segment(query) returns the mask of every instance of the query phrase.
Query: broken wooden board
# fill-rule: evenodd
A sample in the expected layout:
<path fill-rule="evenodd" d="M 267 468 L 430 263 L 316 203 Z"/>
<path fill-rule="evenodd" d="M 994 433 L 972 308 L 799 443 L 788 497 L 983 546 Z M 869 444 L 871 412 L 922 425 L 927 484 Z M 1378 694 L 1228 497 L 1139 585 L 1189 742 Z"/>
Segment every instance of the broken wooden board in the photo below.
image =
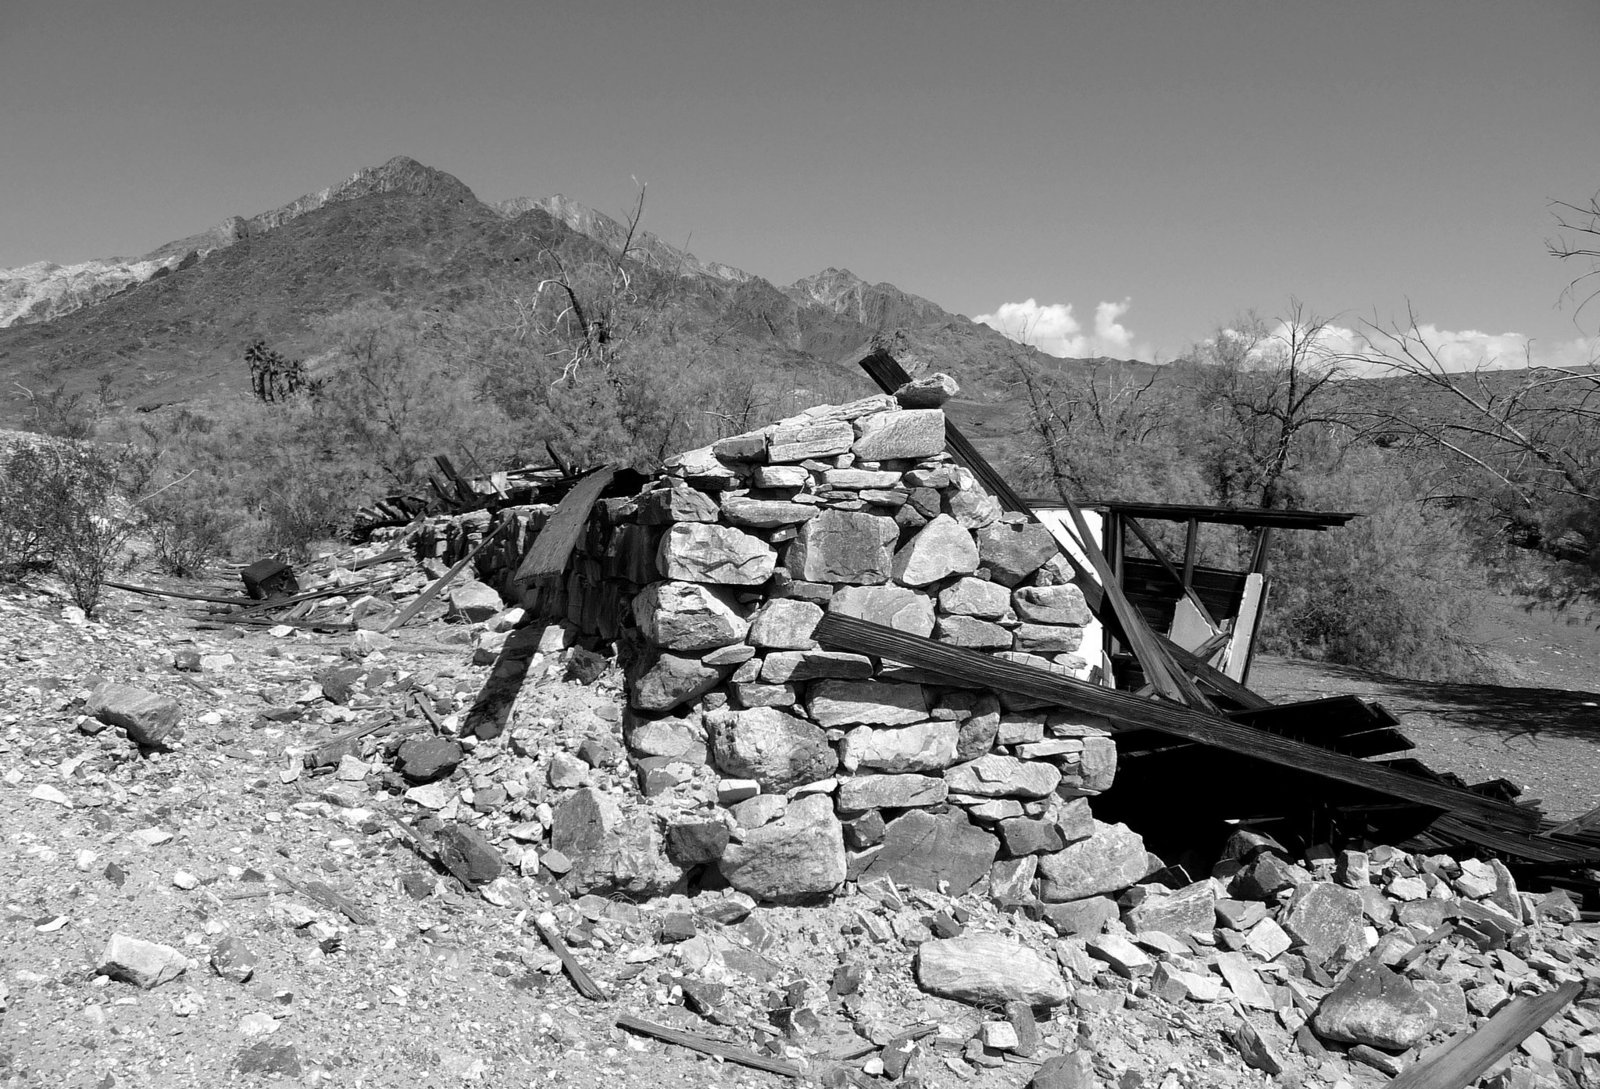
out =
<path fill-rule="evenodd" d="M 1570 982 L 1544 994 L 1514 999 L 1476 1030 L 1463 1030 L 1389 1083 L 1389 1089 L 1465 1089 L 1498 1061 L 1576 998 L 1584 988 L 1580 982 Z"/>
<path fill-rule="evenodd" d="M 631 1014 L 624 1013 L 617 1016 L 616 1025 L 626 1030 L 713 1056 L 741 1065 L 792 1078 L 799 1078 L 802 1074 L 801 1066 L 792 1062 L 770 1058 L 739 1047 L 698 1034 L 655 1024 Z"/>
<path fill-rule="evenodd" d="M 525 584 L 541 579 L 559 576 L 564 571 L 595 503 L 618 470 L 618 466 L 608 465 L 586 476 L 566 494 L 539 532 L 513 575 L 513 583 Z"/>
<path fill-rule="evenodd" d="M 1165 702 L 1145 699 L 1002 658 L 916 636 L 850 617 L 829 613 L 814 631 L 814 638 L 825 647 L 876 656 L 983 687 L 1017 694 L 1108 717 L 1120 729 L 1136 728 L 1151 729 L 1404 800 L 1468 816 L 1507 828 L 1531 832 L 1537 829 L 1539 814 L 1460 789 L 1276 735 L 1224 717 Z"/>
<path fill-rule="evenodd" d="M 393 619 L 381 630 L 385 635 L 402 627 L 412 619 L 458 577 L 483 549 L 512 523 L 508 520 L 502 522 L 487 532 L 482 540 L 444 574 L 414 599 Z"/>

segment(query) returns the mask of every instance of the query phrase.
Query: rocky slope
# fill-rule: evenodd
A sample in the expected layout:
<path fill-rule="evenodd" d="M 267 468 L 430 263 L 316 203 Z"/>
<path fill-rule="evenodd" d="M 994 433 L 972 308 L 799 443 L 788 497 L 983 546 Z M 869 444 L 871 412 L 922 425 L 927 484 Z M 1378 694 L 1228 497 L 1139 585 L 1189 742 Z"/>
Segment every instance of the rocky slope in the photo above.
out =
<path fill-rule="evenodd" d="M 0 272 L 0 385 L 89 393 L 109 374 L 116 398 L 137 406 L 202 398 L 229 386 L 245 345 L 260 337 L 287 354 L 314 355 L 327 349 L 313 329 L 317 317 L 372 300 L 399 309 L 452 309 L 475 300 L 530 294 L 550 271 L 551 252 L 569 264 L 608 263 L 627 232 L 621 223 L 567 198 L 522 199 L 488 206 L 450 175 L 401 156 L 269 212 L 237 218 L 132 260 L 110 259 L 62 267 L 42 264 Z M 831 365 L 874 336 L 895 336 L 897 353 L 909 368 L 952 372 L 984 400 L 1003 401 L 1004 359 L 1018 352 L 1054 366 L 1063 364 L 1014 345 L 998 333 L 885 283 L 870 284 L 848 272 L 832 268 L 783 289 L 745 271 L 700 259 L 644 231 L 629 250 L 634 267 L 650 284 L 651 304 L 670 314 L 678 332 L 724 349 L 736 341 L 745 366 Z M 16 396 L 0 403 L 0 419 L 18 419 L 26 405 Z"/>

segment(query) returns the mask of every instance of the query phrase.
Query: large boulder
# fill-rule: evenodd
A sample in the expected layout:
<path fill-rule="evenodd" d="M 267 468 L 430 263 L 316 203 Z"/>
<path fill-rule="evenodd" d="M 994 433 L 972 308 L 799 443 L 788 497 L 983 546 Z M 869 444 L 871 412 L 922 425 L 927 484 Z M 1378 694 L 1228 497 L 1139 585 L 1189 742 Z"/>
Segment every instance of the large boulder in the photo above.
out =
<path fill-rule="evenodd" d="M 849 451 L 855 440 L 855 429 L 849 421 L 836 419 L 786 422 L 776 425 L 770 430 L 768 437 L 767 460 L 773 464 L 796 463 L 812 459 L 828 458 Z"/>
<path fill-rule="evenodd" d="M 733 605 L 731 597 L 726 591 L 693 582 L 667 581 L 650 584 L 634 598 L 633 612 L 642 632 L 651 643 L 676 651 L 700 651 L 737 643 L 745 637 L 749 625 Z"/>
<path fill-rule="evenodd" d="M 795 578 L 807 581 L 852 584 L 880 584 L 888 581 L 893 568 L 893 550 L 900 530 L 892 518 L 865 513 L 828 509 L 803 524 L 789 549 L 786 565 Z"/>
<path fill-rule="evenodd" d="M 1334 990 L 1324 998 L 1312 1018 L 1312 1026 L 1321 1037 L 1343 1043 L 1362 1044 L 1393 1051 L 1409 1049 L 1434 1029 L 1438 1011 L 1406 978 L 1379 964 L 1364 960 L 1356 964 Z"/>
<path fill-rule="evenodd" d="M 886 411 L 861 418 L 854 424 L 858 436 L 852 446 L 856 458 L 866 461 L 881 461 L 899 459 L 925 459 L 943 453 L 945 445 L 945 415 L 938 407 L 914 410 Z"/>
<path fill-rule="evenodd" d="M 634 898 L 662 895 L 672 890 L 683 873 L 667 856 L 651 815 L 643 809 L 624 815 L 614 800 L 588 786 L 575 790 L 554 809 L 551 831 L 551 846 L 571 861 L 571 868 L 561 880 L 561 887 L 571 895 L 621 895 Z"/>
<path fill-rule="evenodd" d="M 975 934 L 924 942 L 918 949 L 915 968 L 918 985 L 932 994 L 975 1005 L 1002 1008 L 1010 1002 L 1022 1002 L 1031 1007 L 1054 1007 L 1064 1004 L 1071 996 L 1057 965 L 1013 939 L 994 934 Z"/>
<path fill-rule="evenodd" d="M 760 900 L 777 903 L 797 903 L 820 898 L 832 892 L 847 876 L 842 826 L 834 816 L 832 801 L 825 795 L 809 794 L 792 801 L 777 820 L 745 832 L 743 841 L 727 845 L 720 862 L 721 871 L 734 888 Z"/>
<path fill-rule="evenodd" d="M 842 780 L 839 787 L 838 809 L 845 815 L 859 814 L 876 809 L 897 809 L 933 806 L 945 802 L 948 796 L 948 788 L 942 779 L 918 774 L 876 774 L 862 775 Z"/>
<path fill-rule="evenodd" d="M 1093 618 L 1081 589 L 1071 583 L 1058 585 L 1023 587 L 1015 591 L 1014 600 L 1017 616 L 1026 623 L 1082 626 L 1090 623 Z"/>
<path fill-rule="evenodd" d="M 1359 955 L 1365 951 L 1363 900 L 1357 891 L 1337 884 L 1317 882 L 1299 889 L 1279 922 L 1294 941 L 1295 947 L 1307 960 L 1319 965 L 1325 963 L 1342 948 L 1349 947 Z"/>
<path fill-rule="evenodd" d="M 981 564 L 989 569 L 992 581 L 1013 588 L 1059 552 L 1058 545 L 1047 527 L 1037 523 L 1000 523 L 981 528 L 977 534 Z"/>
<path fill-rule="evenodd" d="M 140 746 L 162 749 L 183 736 L 179 721 L 181 709 L 177 701 L 136 687 L 104 681 L 91 691 L 85 709 L 87 714 L 110 726 L 123 728 L 130 739 Z"/>
<path fill-rule="evenodd" d="M 1120 891 L 1140 881 L 1150 871 L 1150 862 L 1141 837 L 1123 824 L 1106 824 L 1095 820 L 1093 835 L 1041 859 L 1042 899 L 1051 902 L 1069 901 Z"/>
<path fill-rule="evenodd" d="M 773 599 L 764 604 L 752 619 L 748 630 L 749 642 L 758 648 L 771 649 L 807 649 L 815 645 L 811 635 L 825 613 L 822 607 L 812 602 L 792 598 Z"/>
<path fill-rule="evenodd" d="M 944 776 L 952 792 L 987 797 L 1041 798 L 1052 794 L 1060 780 L 1060 771 L 1050 764 L 1034 761 L 1025 761 L 1000 754 L 989 754 L 948 769 Z"/>
<path fill-rule="evenodd" d="M 727 520 L 736 526 L 763 529 L 774 529 L 782 526 L 795 525 L 809 520 L 818 513 L 819 507 L 810 505 L 777 500 L 760 500 L 742 496 L 732 496 L 722 499 L 722 511 Z"/>
<path fill-rule="evenodd" d="M 894 580 L 906 586 L 923 587 L 954 575 L 968 575 L 977 570 L 979 559 L 978 549 L 970 533 L 948 515 L 940 514 L 920 530 L 894 555 L 893 570 Z"/>
<path fill-rule="evenodd" d="M 858 875 L 859 882 L 882 876 L 890 877 L 898 884 L 938 891 L 942 889 L 952 896 L 961 896 L 990 872 L 998 851 L 997 839 L 971 822 L 965 813 L 956 807 L 938 815 L 920 809 L 909 811 L 889 822 L 885 828 L 881 848 Z"/>
<path fill-rule="evenodd" d="M 823 730 L 817 726 L 772 707 L 759 707 L 735 711 L 722 711 L 707 715 L 713 762 L 726 777 L 756 780 L 768 792 L 780 792 L 831 776 L 837 768 L 837 757 Z"/>
<path fill-rule="evenodd" d="M 956 762 L 959 727 L 954 721 L 931 721 L 898 728 L 877 729 L 863 725 L 847 733 L 841 746 L 841 762 L 846 770 L 853 772 L 860 768 L 893 773 L 940 771 Z"/>
<path fill-rule="evenodd" d="M 958 580 L 939 593 L 939 608 L 944 614 L 974 617 L 981 620 L 1001 620 L 1011 609 L 1011 595 L 1004 585 L 973 577 L 967 577 Z"/>
<path fill-rule="evenodd" d="M 674 525 L 662 536 L 657 558 L 659 568 L 667 579 L 689 582 L 734 585 L 759 585 L 771 577 L 776 565 L 776 553 L 768 543 L 759 538 L 735 528 L 696 522 L 681 522 Z"/>

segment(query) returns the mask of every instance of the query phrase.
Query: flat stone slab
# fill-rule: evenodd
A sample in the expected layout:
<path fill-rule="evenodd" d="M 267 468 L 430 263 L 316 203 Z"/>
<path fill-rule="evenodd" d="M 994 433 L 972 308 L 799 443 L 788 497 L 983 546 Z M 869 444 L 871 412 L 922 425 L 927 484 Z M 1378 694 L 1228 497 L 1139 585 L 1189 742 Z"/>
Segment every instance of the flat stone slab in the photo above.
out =
<path fill-rule="evenodd" d="M 1032 1007 L 1054 1007 L 1064 1004 L 1071 995 L 1056 965 L 1014 940 L 989 933 L 927 941 L 919 947 L 915 968 L 918 984 L 929 993 L 975 1005 L 1001 1007 L 1010 1002 L 1022 1002 Z"/>

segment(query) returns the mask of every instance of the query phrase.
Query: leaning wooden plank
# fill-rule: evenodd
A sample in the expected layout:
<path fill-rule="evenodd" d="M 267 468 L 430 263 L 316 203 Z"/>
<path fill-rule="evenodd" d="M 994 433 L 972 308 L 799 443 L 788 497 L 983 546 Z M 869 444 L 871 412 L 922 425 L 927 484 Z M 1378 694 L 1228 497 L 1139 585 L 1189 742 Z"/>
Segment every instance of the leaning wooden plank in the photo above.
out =
<path fill-rule="evenodd" d="M 770 1058 L 702 1035 L 655 1024 L 631 1014 L 624 1013 L 617 1016 L 616 1025 L 620 1028 L 749 1067 L 792 1078 L 799 1078 L 803 1073 L 799 1065 L 792 1062 Z"/>
<path fill-rule="evenodd" d="M 1186 650 L 1169 640 L 1162 640 L 1164 647 L 1180 667 L 1192 675 L 1204 686 L 1210 687 L 1213 691 L 1249 709 L 1261 709 L 1274 707 L 1273 703 L 1213 667 L 1202 657 Z M 1225 640 L 1228 633 L 1224 632 L 1213 638 Z"/>
<path fill-rule="evenodd" d="M 1095 543 L 1080 508 L 1070 498 L 1063 501 L 1075 525 L 1078 544 L 1090 561 L 1097 581 L 1147 679 L 1167 698 L 1203 710 L 1216 710 L 1198 686 L 1166 655 L 1141 615 L 1123 593 L 1101 550 Z M 954 424 L 946 420 L 946 445 L 1005 507 L 1038 521 L 1030 506 L 978 452 Z M 879 349 L 860 361 L 860 365 L 886 393 L 892 393 L 911 378 L 886 350 Z"/>
<path fill-rule="evenodd" d="M 1548 993 L 1515 999 L 1475 1030 L 1464 1030 L 1389 1083 L 1388 1089 L 1464 1089 L 1576 998 L 1582 990 L 1581 982 L 1569 982 Z"/>
<path fill-rule="evenodd" d="M 583 997 L 592 1001 L 599 1001 L 605 999 L 605 994 L 572 953 L 555 928 L 554 915 L 544 914 L 535 919 L 535 926 L 545 942 L 561 961 L 564 969 L 578 991 Z"/>
<path fill-rule="evenodd" d="M 608 465 L 583 478 L 567 493 L 541 529 L 515 572 L 512 582 L 525 583 L 562 574 L 595 503 L 618 469 L 615 465 Z"/>
<path fill-rule="evenodd" d="M 479 543 L 445 573 L 419 595 L 382 629 L 383 633 L 390 633 L 405 625 L 412 619 L 445 588 L 454 581 L 477 556 L 482 549 L 498 536 L 512 522 L 506 521 L 489 531 Z"/>
<path fill-rule="evenodd" d="M 975 685 L 1034 698 L 1107 717 L 1120 728 L 1152 729 L 1412 802 L 1499 823 L 1502 827 L 1531 830 L 1538 824 L 1538 815 L 1441 782 L 1431 781 L 1263 731 L 1228 719 L 1159 700 L 1150 700 L 988 654 L 927 639 L 851 617 L 829 613 L 812 636 L 825 647 L 876 656 Z"/>

